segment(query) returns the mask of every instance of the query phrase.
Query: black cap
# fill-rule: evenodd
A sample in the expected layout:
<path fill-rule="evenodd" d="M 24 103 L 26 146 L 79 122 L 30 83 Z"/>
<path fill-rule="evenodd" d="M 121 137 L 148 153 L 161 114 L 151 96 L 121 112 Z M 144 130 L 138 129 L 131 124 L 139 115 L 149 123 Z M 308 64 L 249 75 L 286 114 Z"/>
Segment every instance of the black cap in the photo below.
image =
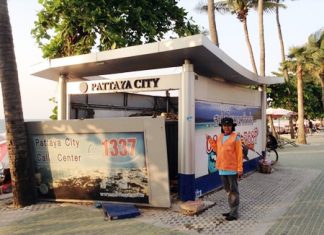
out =
<path fill-rule="evenodd" d="M 221 123 L 219 124 L 220 126 L 225 125 L 230 125 L 234 127 L 238 124 L 234 123 L 233 119 L 229 117 L 225 117 L 221 119 Z"/>

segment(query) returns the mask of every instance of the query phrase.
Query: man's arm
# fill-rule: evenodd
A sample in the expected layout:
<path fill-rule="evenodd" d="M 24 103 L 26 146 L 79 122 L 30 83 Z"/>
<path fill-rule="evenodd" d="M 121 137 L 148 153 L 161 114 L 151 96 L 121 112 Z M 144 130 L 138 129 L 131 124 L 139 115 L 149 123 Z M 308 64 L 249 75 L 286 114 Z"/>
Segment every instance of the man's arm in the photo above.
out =
<path fill-rule="evenodd" d="M 208 142 L 210 145 L 212 149 L 216 154 L 217 152 L 217 141 L 212 138 L 211 136 L 207 135 L 206 137 L 208 141 Z"/>
<path fill-rule="evenodd" d="M 237 168 L 238 176 L 239 177 L 241 177 L 243 174 L 243 158 L 242 143 L 239 135 L 238 137 L 237 135 L 237 139 L 235 143 L 236 143 L 235 146 L 236 149 L 235 150 L 237 158 L 237 162 L 238 170 Z"/>

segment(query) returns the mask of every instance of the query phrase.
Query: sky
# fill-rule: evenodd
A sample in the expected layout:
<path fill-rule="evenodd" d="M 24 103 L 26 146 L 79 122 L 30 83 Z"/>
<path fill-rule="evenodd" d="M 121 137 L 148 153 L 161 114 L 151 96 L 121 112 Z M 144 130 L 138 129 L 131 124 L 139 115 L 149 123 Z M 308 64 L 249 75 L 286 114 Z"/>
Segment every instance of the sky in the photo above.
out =
<path fill-rule="evenodd" d="M 58 87 L 56 82 L 37 77 L 31 75 L 31 66 L 43 61 L 42 55 L 41 51 L 36 44 L 30 33 L 36 19 L 36 14 L 41 8 L 37 0 L 7 0 L 13 36 L 20 87 L 24 117 L 26 119 L 48 119 L 54 106 L 55 105 L 48 100 L 52 97 L 57 97 Z M 297 0 L 293 1 L 285 1 L 287 8 L 280 10 L 280 18 L 285 46 L 286 55 L 290 47 L 296 46 L 300 46 L 307 42 L 308 36 L 324 26 L 324 19 L 323 14 L 324 4 L 324 0 Z M 216 13 L 216 24 L 217 24 L 220 47 L 223 51 L 247 69 L 252 70 L 244 37 L 243 28 L 242 24 L 232 15 L 221 15 Z M 264 18 L 265 32 L 266 58 L 266 75 L 272 75 L 271 72 L 277 71 L 281 60 L 279 42 L 274 13 L 271 14 L 267 13 Z M 248 18 L 248 29 L 258 69 L 259 67 L 259 57 L 258 20 L 256 12 L 250 12 Z M 196 12 L 194 8 L 200 0 L 179 0 L 179 6 L 184 7 L 188 13 L 198 25 L 208 30 L 208 20 L 206 14 Z M 4 119 L 2 97 L 1 93 L 0 102 L 0 119 Z"/>

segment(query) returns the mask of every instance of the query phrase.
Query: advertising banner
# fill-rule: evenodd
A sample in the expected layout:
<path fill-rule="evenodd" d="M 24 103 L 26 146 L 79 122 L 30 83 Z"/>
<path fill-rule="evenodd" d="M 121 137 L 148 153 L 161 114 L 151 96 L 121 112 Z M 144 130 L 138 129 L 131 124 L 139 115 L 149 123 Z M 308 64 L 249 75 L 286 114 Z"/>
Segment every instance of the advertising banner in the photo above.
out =
<path fill-rule="evenodd" d="M 221 133 L 221 129 L 219 125 L 223 117 L 231 117 L 237 125 L 236 127 L 236 133 L 239 133 L 242 141 L 251 151 L 245 151 L 244 161 L 257 157 L 257 155 L 254 151 L 261 152 L 261 137 L 260 133 L 261 127 L 261 107 L 255 107 L 242 105 L 218 103 L 216 102 L 210 102 L 196 101 L 195 106 L 195 151 L 195 168 L 196 178 L 216 172 L 217 170 L 215 166 L 217 155 L 211 148 L 207 140 L 207 135 L 215 139 Z"/>
<path fill-rule="evenodd" d="M 54 201 L 105 201 L 126 202 L 157 207 L 171 207 L 165 128 L 165 119 L 161 117 L 154 118 L 150 117 L 119 117 L 117 118 L 85 119 L 62 120 L 33 122 L 26 122 L 30 154 L 33 158 L 36 171 L 37 190 L 40 199 Z"/>
<path fill-rule="evenodd" d="M 148 183 L 147 162 L 145 151 L 144 132 L 108 132 L 110 133 L 64 134 L 54 134 L 32 135 L 30 141 L 32 145 L 34 159 L 36 163 L 38 190 L 41 197 L 50 199 L 103 200 L 128 202 L 145 203 L 149 203 L 149 190 Z"/>

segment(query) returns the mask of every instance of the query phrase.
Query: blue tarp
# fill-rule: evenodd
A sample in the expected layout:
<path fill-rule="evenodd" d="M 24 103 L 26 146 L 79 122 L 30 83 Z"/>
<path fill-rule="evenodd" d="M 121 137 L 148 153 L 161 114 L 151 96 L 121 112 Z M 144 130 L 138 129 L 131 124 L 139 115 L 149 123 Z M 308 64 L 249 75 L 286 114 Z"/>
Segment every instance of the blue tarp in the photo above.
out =
<path fill-rule="evenodd" d="M 127 204 L 122 204 L 106 203 L 102 203 L 102 207 L 104 214 L 106 218 L 112 220 L 130 218 L 135 217 L 139 215 L 140 215 L 140 210 L 133 205 Z"/>

